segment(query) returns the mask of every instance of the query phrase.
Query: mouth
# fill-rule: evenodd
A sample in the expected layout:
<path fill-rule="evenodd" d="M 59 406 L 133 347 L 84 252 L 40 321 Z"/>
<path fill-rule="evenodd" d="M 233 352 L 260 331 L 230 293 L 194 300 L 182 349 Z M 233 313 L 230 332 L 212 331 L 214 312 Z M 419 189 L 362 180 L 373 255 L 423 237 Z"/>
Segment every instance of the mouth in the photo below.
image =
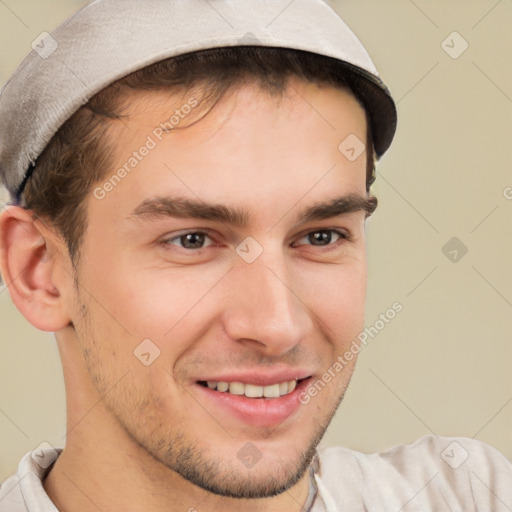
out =
<path fill-rule="evenodd" d="M 273 427 L 290 425 L 298 419 L 298 415 L 304 408 L 299 399 L 301 393 L 309 384 L 312 377 L 308 377 L 285 380 L 281 377 L 274 380 L 253 378 L 247 378 L 248 382 L 241 382 L 240 377 L 229 380 L 216 381 L 212 380 L 204 380 L 196 381 L 195 386 L 199 399 L 203 401 L 205 408 L 215 414 L 221 414 L 224 421 L 235 422 L 244 426 L 263 427 Z M 264 382 L 254 383 L 259 380 Z"/>
<path fill-rule="evenodd" d="M 201 386 L 209 388 L 211 390 L 223 393 L 227 393 L 238 396 L 244 396 L 248 398 L 266 398 L 270 399 L 277 398 L 290 394 L 295 390 L 298 384 L 307 379 L 296 379 L 294 380 L 284 381 L 265 386 L 240 382 L 212 381 L 198 381 Z"/>

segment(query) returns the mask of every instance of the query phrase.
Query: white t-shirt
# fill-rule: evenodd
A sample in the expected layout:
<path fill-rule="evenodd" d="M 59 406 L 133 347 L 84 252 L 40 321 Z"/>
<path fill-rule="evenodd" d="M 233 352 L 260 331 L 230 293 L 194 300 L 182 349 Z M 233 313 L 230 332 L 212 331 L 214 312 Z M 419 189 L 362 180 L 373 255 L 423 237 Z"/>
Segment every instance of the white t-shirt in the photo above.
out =
<path fill-rule="evenodd" d="M 399 445 L 381 453 L 365 454 L 344 448 L 329 448 L 321 453 L 315 477 L 317 493 L 310 512 L 474 512 L 512 512 L 512 465 L 500 452 L 485 444 L 471 439 L 427 436 L 410 445 Z M 48 470 L 36 462 L 37 458 L 47 461 L 56 455 L 55 451 L 42 453 L 28 452 L 21 461 L 17 473 L 6 480 L 0 487 L 0 512 L 58 512 L 42 487 L 42 480 Z"/>

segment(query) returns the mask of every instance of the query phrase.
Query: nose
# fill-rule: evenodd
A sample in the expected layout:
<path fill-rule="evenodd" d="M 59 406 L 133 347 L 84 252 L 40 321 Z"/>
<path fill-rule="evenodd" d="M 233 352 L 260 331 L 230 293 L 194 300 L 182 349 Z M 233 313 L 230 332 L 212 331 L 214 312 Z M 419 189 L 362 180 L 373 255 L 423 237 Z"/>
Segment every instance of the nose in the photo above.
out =
<path fill-rule="evenodd" d="M 227 302 L 228 305 L 224 311 L 223 319 L 224 327 L 230 338 L 251 348 L 259 350 L 262 355 L 275 357 L 285 354 L 296 346 L 311 333 L 313 326 L 312 316 L 307 306 L 307 299 L 286 263 L 283 257 L 271 259 L 264 254 L 252 263 L 239 262 L 231 273 L 229 286 L 232 291 Z"/>

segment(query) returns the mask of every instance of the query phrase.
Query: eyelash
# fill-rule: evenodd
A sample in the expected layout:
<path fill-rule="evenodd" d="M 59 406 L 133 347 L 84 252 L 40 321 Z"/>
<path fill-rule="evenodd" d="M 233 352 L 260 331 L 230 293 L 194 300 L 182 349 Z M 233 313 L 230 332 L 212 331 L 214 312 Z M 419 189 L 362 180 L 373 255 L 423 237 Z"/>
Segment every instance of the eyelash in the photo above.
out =
<path fill-rule="evenodd" d="M 207 230 L 193 230 L 181 233 L 172 237 L 162 240 L 161 244 L 165 246 L 175 245 L 188 252 L 199 251 L 208 247 L 217 245 L 214 240 L 211 232 Z M 309 231 L 300 236 L 297 240 L 301 240 L 311 235 L 317 233 L 330 233 L 339 236 L 339 239 L 325 245 L 316 246 L 312 244 L 304 244 L 312 247 L 325 248 L 331 248 L 340 244 L 351 240 L 349 233 L 335 229 L 326 228 L 324 229 L 318 229 Z M 202 235 L 209 238 L 214 243 L 198 248 L 187 248 L 170 243 L 191 234 Z"/>

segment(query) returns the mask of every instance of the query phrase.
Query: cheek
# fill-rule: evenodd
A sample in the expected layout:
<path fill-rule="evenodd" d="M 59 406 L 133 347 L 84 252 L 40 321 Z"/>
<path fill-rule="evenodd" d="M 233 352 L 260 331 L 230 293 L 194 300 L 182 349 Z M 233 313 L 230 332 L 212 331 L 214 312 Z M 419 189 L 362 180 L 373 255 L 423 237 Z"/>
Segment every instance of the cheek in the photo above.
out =
<path fill-rule="evenodd" d="M 167 356 L 169 351 L 178 354 L 187 349 L 194 339 L 198 339 L 214 315 L 210 297 L 215 286 L 227 271 L 219 266 L 187 268 L 143 268 L 139 265 L 124 265 L 120 262 L 114 270 L 108 272 L 94 271 L 94 281 L 89 284 L 94 291 L 95 307 L 99 316 L 98 328 L 103 333 L 113 334 L 110 344 L 116 343 L 120 346 L 129 346 L 130 352 L 144 340 L 149 339 Z"/>
<path fill-rule="evenodd" d="M 364 323 L 364 318 L 366 291 L 366 263 L 364 259 L 355 259 L 339 265 L 329 265 L 322 268 L 315 268 L 308 272 L 302 272 L 302 286 L 304 297 L 307 297 L 307 303 L 311 310 L 321 321 L 326 327 L 326 335 L 330 338 L 335 338 L 340 343 L 348 343 L 362 330 Z"/>

